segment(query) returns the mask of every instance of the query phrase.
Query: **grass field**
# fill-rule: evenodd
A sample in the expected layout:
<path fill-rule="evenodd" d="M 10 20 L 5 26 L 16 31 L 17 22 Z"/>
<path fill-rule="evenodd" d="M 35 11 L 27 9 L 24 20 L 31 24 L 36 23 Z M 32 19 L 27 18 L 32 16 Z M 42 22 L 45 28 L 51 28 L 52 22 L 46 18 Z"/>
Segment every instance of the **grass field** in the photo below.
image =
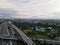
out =
<path fill-rule="evenodd" d="M 42 34 L 37 32 L 37 34 L 35 31 L 29 30 L 24 30 L 22 31 L 28 35 L 28 36 L 36 38 L 42 38 L 46 39 L 47 37 L 46 36 Z"/>

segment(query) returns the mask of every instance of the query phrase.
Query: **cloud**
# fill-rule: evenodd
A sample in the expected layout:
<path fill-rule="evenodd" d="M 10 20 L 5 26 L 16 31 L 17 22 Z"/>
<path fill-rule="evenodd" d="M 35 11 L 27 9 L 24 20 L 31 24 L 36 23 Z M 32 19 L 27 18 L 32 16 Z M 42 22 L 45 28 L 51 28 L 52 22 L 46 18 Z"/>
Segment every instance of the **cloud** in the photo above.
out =
<path fill-rule="evenodd" d="M 5 10 L 6 8 L 6 11 L 8 9 L 16 10 L 17 14 L 20 14 L 18 15 L 13 14 L 12 16 L 12 11 L 11 11 L 11 15 L 9 12 L 7 13 L 8 12 L 4 12 L 8 14 L 9 13 L 11 16 L 9 17 L 20 18 L 35 18 L 48 19 L 58 19 L 56 18 L 60 19 L 60 7 L 59 3 L 60 5 L 60 0 L 0 0 L 0 7 L 4 9 Z M 11 10 L 8 10 L 9 11 Z M 13 12 L 14 12 L 14 11 L 13 10 Z"/>
<path fill-rule="evenodd" d="M 19 3 L 17 4 L 22 3 L 28 3 L 30 1 L 28 0 L 5 0 L 11 3 Z"/>
<path fill-rule="evenodd" d="M 39 2 L 40 0 L 36 1 L 36 0 L 0 0 L 1 3 L 0 5 L 1 8 L 7 9 L 7 8 L 9 9 L 11 8 L 17 10 L 18 14 L 21 14 L 19 15 L 20 18 L 20 15 L 23 15 L 21 17 L 24 18 L 24 15 L 25 17 L 28 18 L 29 16 L 33 16 L 33 15 L 39 15 L 39 10 L 38 7 L 39 7 Z M 11 17 L 16 17 L 12 15 Z M 36 12 L 38 12 L 37 14 Z M 36 13 L 36 14 L 33 13 Z M 37 11 L 35 12 L 35 11 Z M 38 3 L 38 4 L 37 3 Z M 36 5 L 36 6 L 35 5 Z M 38 5 L 38 6 L 37 5 Z M 37 6 L 37 7 L 36 6 Z M 37 8 L 37 9 L 36 8 Z M 26 16 L 27 15 L 27 16 Z"/>
<path fill-rule="evenodd" d="M 6 9 L 0 8 L 0 18 L 12 18 L 12 16 L 17 16 L 18 15 L 16 11 L 12 9 Z"/>

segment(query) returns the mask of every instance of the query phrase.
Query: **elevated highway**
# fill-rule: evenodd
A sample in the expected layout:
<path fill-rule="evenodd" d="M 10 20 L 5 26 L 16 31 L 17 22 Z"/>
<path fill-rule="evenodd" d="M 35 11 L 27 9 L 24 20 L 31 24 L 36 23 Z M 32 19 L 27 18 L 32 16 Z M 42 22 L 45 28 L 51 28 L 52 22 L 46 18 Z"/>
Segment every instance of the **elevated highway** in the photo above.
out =
<path fill-rule="evenodd" d="M 35 45 L 35 43 L 28 37 L 22 32 L 19 28 L 12 24 L 10 24 L 12 28 L 16 29 L 16 30 L 20 35 L 25 42 L 29 45 Z"/>

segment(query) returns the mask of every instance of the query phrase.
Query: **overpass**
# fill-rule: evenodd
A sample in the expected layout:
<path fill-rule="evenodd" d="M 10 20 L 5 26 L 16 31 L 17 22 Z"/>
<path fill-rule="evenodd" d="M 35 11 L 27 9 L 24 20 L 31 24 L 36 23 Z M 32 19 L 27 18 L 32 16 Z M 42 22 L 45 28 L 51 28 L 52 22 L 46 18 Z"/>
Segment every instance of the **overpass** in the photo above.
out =
<path fill-rule="evenodd" d="M 8 22 L 5 22 L 1 24 L 0 27 L 0 35 L 1 45 L 12 45 L 12 41 L 16 40 L 18 39 L 14 37 L 12 33 L 12 35 L 11 37 L 9 31 L 8 26 Z"/>
<path fill-rule="evenodd" d="M 35 43 L 27 36 L 17 27 L 13 24 L 11 23 L 9 23 L 12 28 L 16 29 L 16 30 L 20 35 L 25 42 L 29 45 L 35 45 Z"/>
<path fill-rule="evenodd" d="M 14 37 L 14 33 L 12 29 L 10 31 L 12 31 L 12 34 L 9 32 L 8 26 L 10 26 L 11 28 L 15 29 L 20 35 L 23 41 L 26 42 L 28 45 L 35 45 L 35 43 L 27 36 L 20 29 L 13 24 L 9 23 L 9 21 L 7 21 L 5 22 L 0 25 L 0 39 L 3 39 L 4 41 L 3 42 L 5 42 L 5 40 L 17 40 L 17 38 Z M 7 43 L 6 44 L 8 43 L 8 45 L 11 45 L 6 41 Z M 12 42 L 12 41 L 9 41 L 9 42 Z M 6 39 L 4 40 L 4 39 Z M 3 45 L 5 45 L 3 44 Z M 11 35 L 10 34 L 11 34 Z"/>

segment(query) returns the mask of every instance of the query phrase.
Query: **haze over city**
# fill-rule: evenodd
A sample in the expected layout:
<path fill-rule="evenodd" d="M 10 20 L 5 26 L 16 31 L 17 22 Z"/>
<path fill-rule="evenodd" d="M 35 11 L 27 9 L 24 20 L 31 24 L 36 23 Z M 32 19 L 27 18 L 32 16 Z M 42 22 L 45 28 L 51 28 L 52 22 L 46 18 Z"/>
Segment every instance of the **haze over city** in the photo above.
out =
<path fill-rule="evenodd" d="M 0 18 L 20 18 L 33 19 L 60 19 L 60 7 L 59 3 L 60 5 L 60 0 L 0 0 Z"/>
<path fill-rule="evenodd" d="M 60 0 L 0 0 L 0 45 L 60 45 Z"/>

